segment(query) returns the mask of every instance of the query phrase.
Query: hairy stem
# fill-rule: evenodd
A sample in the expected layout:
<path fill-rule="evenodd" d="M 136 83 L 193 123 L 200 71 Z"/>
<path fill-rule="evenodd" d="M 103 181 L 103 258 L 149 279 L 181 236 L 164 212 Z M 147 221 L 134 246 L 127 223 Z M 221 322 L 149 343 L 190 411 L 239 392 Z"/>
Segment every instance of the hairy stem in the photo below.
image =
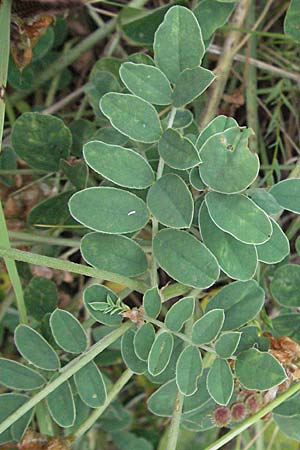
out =
<path fill-rule="evenodd" d="M 125 285 L 133 290 L 140 292 L 144 292 L 150 287 L 142 281 L 132 279 L 124 276 L 94 268 L 80 264 L 52 257 L 45 256 L 16 249 L 13 249 L 0 246 L 0 256 L 1 256 L 7 259 L 25 262 L 31 264 L 49 267 L 55 269 L 69 271 L 74 273 L 116 282 L 116 283 Z"/>

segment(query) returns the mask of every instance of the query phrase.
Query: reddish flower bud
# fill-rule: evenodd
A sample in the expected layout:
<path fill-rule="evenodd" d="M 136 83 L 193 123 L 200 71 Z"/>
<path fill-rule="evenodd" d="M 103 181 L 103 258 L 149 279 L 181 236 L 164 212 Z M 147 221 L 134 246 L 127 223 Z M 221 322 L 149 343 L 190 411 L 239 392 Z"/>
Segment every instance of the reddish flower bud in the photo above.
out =
<path fill-rule="evenodd" d="M 261 407 L 262 406 L 262 402 L 261 395 L 257 393 L 253 393 L 247 398 L 245 403 L 246 405 L 246 407 L 249 413 L 252 414 L 256 413 Z"/>
<path fill-rule="evenodd" d="M 232 404 L 230 409 L 233 422 L 234 421 L 241 421 L 246 417 L 247 411 L 245 406 L 244 403 L 240 402 L 235 402 L 237 403 Z"/>
<path fill-rule="evenodd" d="M 230 411 L 227 407 L 223 406 L 220 406 L 216 408 L 213 413 L 213 420 L 216 426 L 219 427 L 223 427 L 227 425 L 231 420 L 231 415 Z"/>

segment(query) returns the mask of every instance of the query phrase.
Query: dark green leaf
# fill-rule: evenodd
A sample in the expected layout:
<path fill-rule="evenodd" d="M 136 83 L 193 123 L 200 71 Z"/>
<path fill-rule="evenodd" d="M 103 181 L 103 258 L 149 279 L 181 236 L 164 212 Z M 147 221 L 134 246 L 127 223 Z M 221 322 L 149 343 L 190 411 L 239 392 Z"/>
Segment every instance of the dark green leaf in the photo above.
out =
<path fill-rule="evenodd" d="M 137 356 L 143 361 L 147 361 L 149 353 L 155 338 L 155 329 L 151 323 L 144 323 L 141 327 L 137 329 L 134 338 L 134 349 Z"/>
<path fill-rule="evenodd" d="M 191 141 L 181 136 L 179 132 L 169 127 L 163 134 L 159 142 L 159 147 L 158 147 L 160 155 L 164 160 L 166 164 L 173 168 L 182 170 L 190 168 L 199 164 L 200 162 L 199 156 L 197 151 L 195 147 Z"/>
<path fill-rule="evenodd" d="M 263 210 L 256 206 L 254 202 L 241 194 L 236 194 L 228 195 L 215 192 L 209 192 L 205 199 L 209 214 L 216 225 L 222 230 L 230 234 L 242 242 L 249 244 L 261 244 L 265 242 L 271 237 L 272 231 L 272 226 L 270 220 Z"/>
<path fill-rule="evenodd" d="M 176 108 L 182 107 L 194 100 L 204 92 L 215 79 L 213 72 L 201 67 L 195 67 L 191 69 L 189 68 L 181 72 L 177 80 L 174 90 L 173 99 L 173 103 Z"/>
<path fill-rule="evenodd" d="M 223 326 L 223 331 L 226 331 L 236 329 L 240 327 L 255 317 L 261 309 L 264 303 L 265 294 L 263 289 L 253 279 L 245 282 L 239 281 L 234 282 L 222 288 L 207 304 L 206 311 L 210 311 L 219 308 L 223 308 L 225 313 L 225 320 Z"/>
<path fill-rule="evenodd" d="M 151 104 L 140 98 L 133 95 L 127 94 L 108 93 L 101 99 L 100 106 L 102 111 L 116 129 L 129 137 L 133 140 L 146 143 L 150 143 L 158 141 L 160 138 L 162 131 L 159 117 L 155 109 Z"/>
<path fill-rule="evenodd" d="M 197 389 L 198 379 L 202 373 L 202 360 L 201 355 L 198 349 L 194 346 L 190 345 L 190 346 L 185 347 L 178 359 L 176 369 L 176 382 L 179 390 L 182 394 L 186 396 L 190 396 L 194 394 Z"/>
<path fill-rule="evenodd" d="M 300 179 L 294 179 L 290 178 L 282 181 L 274 185 L 270 190 L 270 194 L 272 194 L 275 198 L 281 207 L 285 209 L 296 213 L 300 213 Z"/>
<path fill-rule="evenodd" d="M 287 264 L 280 267 L 275 271 L 274 276 L 271 282 L 270 287 L 271 294 L 278 303 L 287 308 L 295 307 L 299 308 L 300 304 L 299 290 L 300 284 L 300 266 L 297 264 Z"/>
<path fill-rule="evenodd" d="M 96 310 L 90 306 L 91 303 L 100 302 L 106 302 L 108 295 L 115 303 L 117 299 L 116 294 L 105 286 L 97 284 L 87 287 L 84 291 L 83 298 L 84 304 L 88 311 L 91 317 L 97 321 L 106 325 L 113 326 L 119 326 L 123 318 L 117 314 L 110 315 Z"/>
<path fill-rule="evenodd" d="M 261 352 L 254 348 L 241 352 L 238 356 L 235 363 L 235 372 L 238 379 L 243 386 L 247 389 L 259 390 L 262 391 L 270 389 L 274 386 L 278 385 L 287 378 L 286 374 L 282 366 L 274 356 L 266 352 Z"/>
<path fill-rule="evenodd" d="M 84 403 L 92 408 L 97 408 L 101 406 L 105 403 L 106 399 L 106 387 L 101 373 L 98 368 L 94 362 L 91 362 L 87 364 L 74 375 L 74 380 L 76 385 L 77 391 L 81 399 Z"/>
<path fill-rule="evenodd" d="M 37 367 L 46 370 L 56 370 L 60 368 L 60 362 L 58 357 L 55 351 L 45 339 L 38 333 L 33 329 L 26 325 L 21 324 L 16 328 L 15 333 L 15 343 L 18 350 L 23 357 L 28 361 Z"/>
<path fill-rule="evenodd" d="M 161 298 L 157 287 L 153 287 L 153 288 L 146 291 L 143 298 L 143 305 L 145 313 L 151 318 L 155 318 L 159 315 L 161 308 Z"/>
<path fill-rule="evenodd" d="M 107 179 L 118 185 L 131 188 L 139 189 L 143 189 L 151 185 L 154 180 L 154 174 L 152 169 L 148 162 L 139 154 L 136 151 L 116 145 L 112 145 L 99 141 L 91 141 L 84 146 L 83 154 L 88 165 L 95 171 Z"/>
<path fill-rule="evenodd" d="M 75 163 L 77 164 L 70 164 L 66 161 L 61 159 L 60 164 L 60 168 L 65 174 L 68 180 L 73 184 L 75 188 L 79 189 L 83 189 L 86 188 L 88 177 L 88 169 L 85 163 L 81 161 L 77 162 Z"/>
<path fill-rule="evenodd" d="M 111 235 L 96 233 L 90 233 L 85 235 L 81 243 L 81 253 L 86 262 L 97 268 L 129 277 L 133 277 L 144 273 L 147 269 L 148 265 L 145 253 L 137 243 L 127 237 L 120 235 Z"/>
<path fill-rule="evenodd" d="M 180 282 L 193 287 L 202 288 L 206 288 L 210 286 L 218 279 L 219 273 L 219 267 L 215 258 L 205 246 L 193 236 L 186 232 L 178 230 L 167 229 L 159 232 L 154 239 L 153 244 L 153 252 L 159 264 L 171 277 Z"/>
<path fill-rule="evenodd" d="M 129 330 L 122 336 L 121 347 L 122 357 L 127 367 L 137 374 L 142 374 L 146 372 L 147 366 L 146 362 L 141 360 L 136 354 L 134 348 L 134 340 L 135 334 L 133 330 Z"/>
<path fill-rule="evenodd" d="M 47 403 L 50 414 L 54 421 L 60 426 L 64 428 L 70 427 L 75 423 L 76 414 L 75 405 L 71 388 L 70 384 L 67 380 L 47 396 Z"/>
<path fill-rule="evenodd" d="M 69 202 L 70 211 L 73 217 L 83 225 L 96 231 L 112 234 L 128 233 L 143 228 L 150 218 L 145 203 L 134 194 L 120 189 L 108 187 L 92 187 L 76 193 L 72 196 Z"/>
<path fill-rule="evenodd" d="M 239 332 L 228 332 L 221 334 L 221 335 L 218 339 L 215 344 L 215 350 L 219 357 L 227 359 L 228 358 L 234 353 L 239 343 L 241 337 L 241 333 Z"/>
<path fill-rule="evenodd" d="M 124 62 L 120 69 L 120 75 L 127 88 L 135 95 L 153 104 L 160 105 L 167 105 L 172 103 L 172 90 L 169 82 L 165 74 L 156 67 L 150 65 L 140 64 L 135 64 L 131 62 Z"/>
<path fill-rule="evenodd" d="M 154 342 L 152 346 L 149 354 L 148 363 L 148 367 L 149 373 L 154 376 L 158 375 L 163 372 L 169 362 L 171 355 L 173 349 L 174 341 L 172 334 L 163 331 L 157 334 Z"/>
<path fill-rule="evenodd" d="M 229 3 L 220 4 L 217 0 L 202 0 L 196 6 L 193 11 L 199 23 L 202 33 L 204 41 L 208 41 L 216 30 L 218 28 L 225 24 L 227 20 L 234 8 L 234 5 Z"/>
<path fill-rule="evenodd" d="M 27 401 L 28 397 L 24 395 L 20 394 L 10 393 L 5 394 L 0 394 L 0 424 L 9 416 L 13 413 Z M 0 434 L 0 445 L 9 442 L 13 440 L 12 432 L 12 428 L 10 428 Z M 14 423 L 15 427 L 19 421 Z M 31 415 L 31 412 L 27 413 Z"/>
<path fill-rule="evenodd" d="M 150 189 L 147 196 L 147 206 L 159 222 L 166 226 L 174 228 L 189 228 L 191 224 L 194 210 L 193 198 L 185 182 L 176 174 L 166 174 L 156 181 Z"/>
<path fill-rule="evenodd" d="M 194 344 L 199 345 L 206 344 L 212 342 L 218 335 L 222 328 L 224 321 L 225 317 L 223 309 L 213 309 L 205 314 L 199 319 L 194 323 L 192 330 L 192 340 Z"/>
<path fill-rule="evenodd" d="M 172 83 L 176 83 L 178 77 L 183 70 L 187 68 L 192 68 L 200 65 L 204 52 L 204 45 L 200 28 L 196 18 L 192 12 L 188 9 L 180 6 L 173 6 L 166 14 L 163 22 L 158 28 L 155 34 L 154 45 L 154 57 L 156 64 L 166 75 Z"/>
<path fill-rule="evenodd" d="M 54 282 L 44 277 L 36 276 L 31 279 L 29 283 L 26 287 L 24 291 L 24 299 L 28 313 L 37 320 L 41 321 L 47 313 L 51 313 L 58 305 L 58 294 L 56 286 Z"/>
<path fill-rule="evenodd" d="M 61 309 L 57 309 L 51 314 L 50 321 L 50 325 L 53 336 L 56 342 L 61 348 L 67 352 L 72 353 L 81 353 L 85 351 L 87 347 L 87 336 L 81 324 L 72 314 L 67 311 Z"/>
<path fill-rule="evenodd" d="M 227 405 L 232 397 L 234 386 L 233 376 L 229 365 L 227 361 L 223 359 L 216 358 L 213 363 L 209 371 L 207 379 L 207 388 L 211 396 L 218 404 L 223 405 Z"/>
<path fill-rule="evenodd" d="M 216 257 L 221 268 L 226 274 L 232 278 L 242 280 L 248 280 L 254 276 L 257 266 L 257 252 L 254 245 L 249 245 L 239 241 L 229 234 L 224 232 L 217 227 L 209 215 L 205 202 L 203 202 L 199 211 L 199 227 L 201 231 L 201 235 L 204 243 Z"/>
<path fill-rule="evenodd" d="M 177 332 L 180 331 L 186 321 L 190 319 L 194 312 L 195 300 L 193 297 L 186 297 L 177 301 L 168 311 L 166 315 L 165 322 L 166 327 L 173 331 Z"/>
<path fill-rule="evenodd" d="M 46 379 L 42 375 L 28 367 L 15 361 L 3 358 L 0 358 L 0 384 L 15 390 L 31 390 L 38 389 L 46 383 Z"/>
<path fill-rule="evenodd" d="M 71 217 L 68 207 L 68 202 L 75 191 L 66 191 L 54 196 L 47 199 L 39 203 L 31 209 L 27 217 L 27 224 L 32 225 L 39 226 L 37 225 L 50 226 L 63 226 L 76 225 L 76 221 Z"/>
<path fill-rule="evenodd" d="M 37 169 L 49 171 L 57 171 L 59 167 L 60 159 L 65 158 L 69 155 L 72 139 L 71 133 L 62 120 L 56 117 L 33 112 L 26 112 L 19 117 L 14 123 L 12 131 L 12 144 L 14 149 L 20 158 L 24 160 L 29 166 Z"/>

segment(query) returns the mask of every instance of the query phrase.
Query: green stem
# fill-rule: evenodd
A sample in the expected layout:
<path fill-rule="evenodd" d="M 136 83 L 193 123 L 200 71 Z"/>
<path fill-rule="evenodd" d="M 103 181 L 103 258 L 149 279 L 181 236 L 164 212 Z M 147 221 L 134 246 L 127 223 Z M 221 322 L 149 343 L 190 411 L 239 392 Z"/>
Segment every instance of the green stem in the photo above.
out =
<path fill-rule="evenodd" d="M 133 375 L 133 372 L 128 368 L 117 381 L 112 388 L 108 394 L 105 403 L 101 407 L 94 410 L 91 414 L 75 432 L 69 439 L 72 443 L 77 440 L 87 432 L 94 424 L 116 397 L 120 392 Z"/>
<path fill-rule="evenodd" d="M 11 0 L 3 0 L 0 7 L 0 39 L 2 52 L 0 58 L 0 151 L 1 153 L 5 114 L 5 93 L 7 81 L 8 66 L 10 46 L 10 26 L 11 4 Z M 5 262 L 10 279 L 15 293 L 20 320 L 23 323 L 27 323 L 27 316 L 22 287 L 15 261 L 7 258 L 5 258 Z M 10 244 L 7 226 L 6 223 L 2 204 L 0 201 L 0 246 L 10 248 Z"/>
<path fill-rule="evenodd" d="M 150 287 L 142 281 L 132 279 L 124 276 L 94 268 L 80 264 L 56 258 L 41 255 L 16 249 L 13 249 L 0 246 L 0 256 L 9 259 L 25 262 L 30 264 L 49 267 L 55 269 L 69 271 L 74 273 L 115 282 L 119 284 L 122 284 L 132 289 L 143 293 Z"/>
<path fill-rule="evenodd" d="M 29 242 L 45 244 L 61 246 L 79 248 L 80 246 L 80 240 L 74 240 L 67 238 L 58 238 L 47 235 L 37 235 L 25 232 L 20 232 L 11 231 L 8 236 L 12 239 L 24 240 L 25 242 Z M 11 243 L 15 245 L 15 241 Z"/>
<path fill-rule="evenodd" d="M 221 448 L 245 430 L 257 422 L 268 413 L 272 412 L 274 408 L 275 408 L 281 404 L 300 390 L 300 381 L 291 387 L 285 392 L 279 396 L 255 414 L 244 421 L 238 426 L 230 431 L 205 449 L 206 450 L 217 450 Z"/>
<path fill-rule="evenodd" d="M 51 382 L 44 388 L 4 420 L 0 425 L 0 435 L 25 414 L 38 404 L 42 400 L 48 396 L 52 392 L 76 373 L 83 367 L 94 359 L 99 354 L 124 334 L 132 325 L 132 323 L 128 321 L 120 326 L 119 328 L 113 331 L 91 347 L 88 351 L 80 355 L 69 363 L 60 371 L 60 375 L 53 381 Z"/>

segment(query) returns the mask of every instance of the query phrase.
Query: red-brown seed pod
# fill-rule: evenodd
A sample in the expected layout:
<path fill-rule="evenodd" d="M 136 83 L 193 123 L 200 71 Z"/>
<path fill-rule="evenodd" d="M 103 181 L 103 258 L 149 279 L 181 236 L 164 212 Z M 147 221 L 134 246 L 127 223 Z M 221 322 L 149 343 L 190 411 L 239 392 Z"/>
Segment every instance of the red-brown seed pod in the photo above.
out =
<path fill-rule="evenodd" d="M 253 393 L 246 399 L 245 403 L 247 410 L 250 414 L 254 414 L 255 413 L 261 408 L 262 404 L 262 400 L 261 395 L 257 393 Z"/>

